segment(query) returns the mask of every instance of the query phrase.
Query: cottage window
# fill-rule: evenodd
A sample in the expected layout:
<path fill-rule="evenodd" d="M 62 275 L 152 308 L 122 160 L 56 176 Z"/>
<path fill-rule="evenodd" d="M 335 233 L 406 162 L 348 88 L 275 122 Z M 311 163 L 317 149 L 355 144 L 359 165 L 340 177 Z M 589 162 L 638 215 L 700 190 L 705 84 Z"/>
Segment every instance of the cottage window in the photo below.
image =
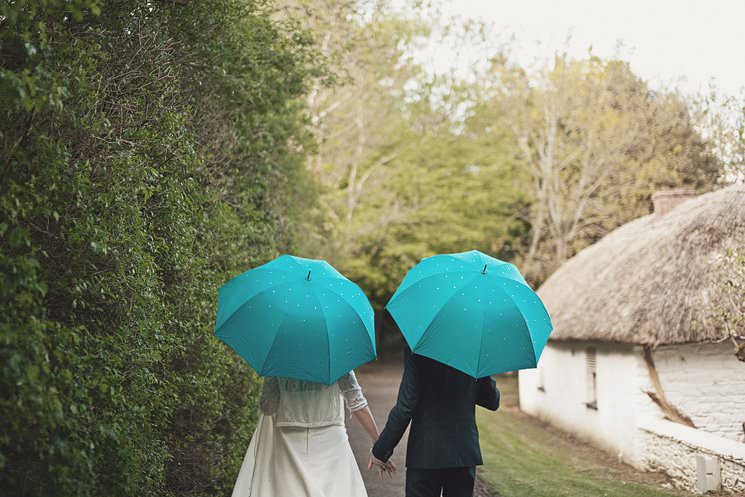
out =
<path fill-rule="evenodd" d="M 587 398 L 585 405 L 589 408 L 594 409 L 598 409 L 597 398 L 597 353 L 595 348 L 588 348 L 586 351 L 586 374 Z"/>

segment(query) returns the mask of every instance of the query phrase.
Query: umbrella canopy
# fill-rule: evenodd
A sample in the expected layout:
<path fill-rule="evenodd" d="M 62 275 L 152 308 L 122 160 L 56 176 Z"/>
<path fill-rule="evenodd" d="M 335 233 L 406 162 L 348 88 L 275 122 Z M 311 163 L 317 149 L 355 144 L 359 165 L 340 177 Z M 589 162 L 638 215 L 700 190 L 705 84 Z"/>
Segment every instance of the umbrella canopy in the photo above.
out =
<path fill-rule="evenodd" d="M 215 334 L 241 356 L 262 376 L 278 376 L 331 384 L 344 374 L 376 356 L 373 311 L 368 300 L 360 288 L 342 275 L 325 261 L 282 255 L 273 261 L 239 275 L 229 281 L 218 290 L 218 307 Z"/>
<path fill-rule="evenodd" d="M 437 360 L 477 378 L 508 371 L 535 367 L 552 329 L 548 313 L 537 295 L 527 284 L 515 266 L 475 250 L 468 252 L 438 255 L 424 259 L 410 270 L 386 307 L 398 325 L 412 352 Z"/>

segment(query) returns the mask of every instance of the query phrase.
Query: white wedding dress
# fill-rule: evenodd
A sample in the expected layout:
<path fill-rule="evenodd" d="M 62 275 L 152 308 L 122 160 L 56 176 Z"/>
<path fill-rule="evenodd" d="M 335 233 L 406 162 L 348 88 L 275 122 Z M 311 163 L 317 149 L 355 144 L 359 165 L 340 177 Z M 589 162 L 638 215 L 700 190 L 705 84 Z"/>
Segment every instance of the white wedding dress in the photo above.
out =
<path fill-rule="evenodd" d="M 368 497 L 363 481 L 349 443 L 344 421 L 344 403 L 350 412 L 364 408 L 367 402 L 352 370 L 331 386 L 298 380 L 272 377 L 265 378 L 260 401 L 261 416 L 247 451 L 231 497 Z"/>

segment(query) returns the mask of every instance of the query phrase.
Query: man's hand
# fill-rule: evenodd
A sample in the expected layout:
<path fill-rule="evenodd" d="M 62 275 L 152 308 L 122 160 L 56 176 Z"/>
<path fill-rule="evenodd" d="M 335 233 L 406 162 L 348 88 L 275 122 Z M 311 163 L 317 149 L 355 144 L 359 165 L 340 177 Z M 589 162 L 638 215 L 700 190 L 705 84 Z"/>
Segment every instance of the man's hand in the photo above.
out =
<path fill-rule="evenodd" d="M 382 479 L 384 472 L 388 474 L 392 477 L 392 475 L 397 469 L 395 465 L 391 460 L 384 462 L 376 458 L 370 450 L 370 454 L 368 464 L 368 470 L 376 468 L 379 472 Z"/>

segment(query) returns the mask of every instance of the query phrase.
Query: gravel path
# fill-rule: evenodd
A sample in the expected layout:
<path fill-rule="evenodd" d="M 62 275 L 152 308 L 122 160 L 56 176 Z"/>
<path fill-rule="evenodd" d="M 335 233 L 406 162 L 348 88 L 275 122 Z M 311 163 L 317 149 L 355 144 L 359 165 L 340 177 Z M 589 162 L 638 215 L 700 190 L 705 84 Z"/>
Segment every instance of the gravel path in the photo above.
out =
<path fill-rule="evenodd" d="M 360 383 L 378 425 L 381 430 L 385 424 L 388 413 L 395 403 L 402 372 L 402 351 L 391 351 L 386 354 L 383 359 L 369 363 L 356 371 Z M 362 474 L 370 497 L 404 497 L 406 441 L 408 437 L 408 429 L 397 447 L 392 458 L 398 469 L 392 478 L 386 477 L 382 481 L 376 472 L 367 470 L 367 464 L 371 441 L 359 424 L 352 420 L 348 424 L 349 439 Z M 474 493 L 474 497 L 496 497 L 481 481 L 477 481 L 477 487 Z"/>

